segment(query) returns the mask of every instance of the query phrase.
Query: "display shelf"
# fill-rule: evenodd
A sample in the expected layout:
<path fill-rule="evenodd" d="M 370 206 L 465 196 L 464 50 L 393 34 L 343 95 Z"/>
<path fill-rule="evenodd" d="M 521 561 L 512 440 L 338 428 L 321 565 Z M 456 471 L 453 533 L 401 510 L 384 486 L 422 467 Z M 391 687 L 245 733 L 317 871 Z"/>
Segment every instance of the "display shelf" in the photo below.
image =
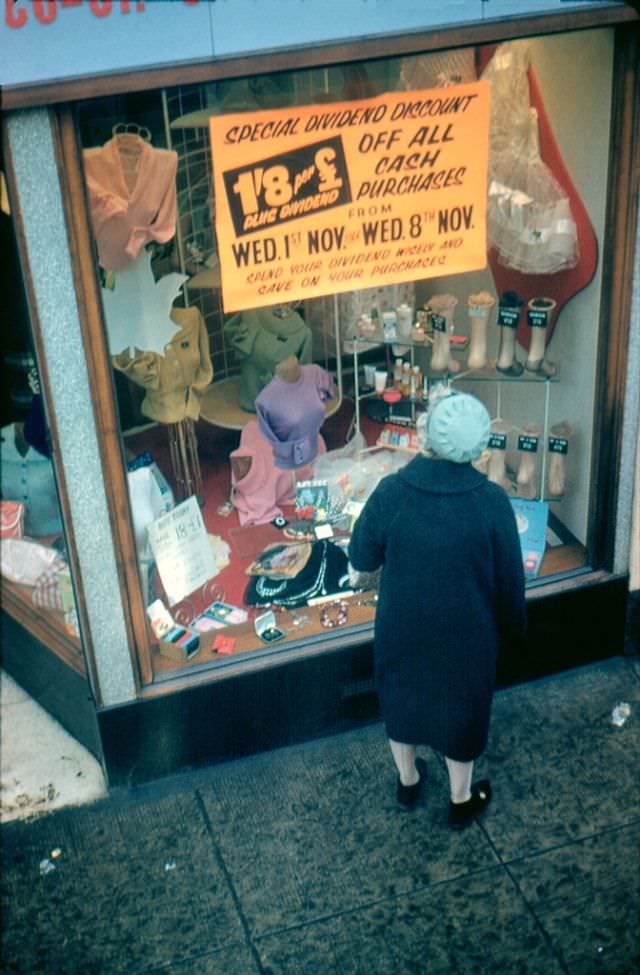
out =
<path fill-rule="evenodd" d="M 212 268 L 204 268 L 186 281 L 184 286 L 189 289 L 205 290 L 210 289 L 221 289 L 221 277 L 219 264 Z"/>
<path fill-rule="evenodd" d="M 172 672 L 179 672 L 185 667 L 196 670 L 214 660 L 230 667 L 238 656 L 253 653 L 269 656 L 275 650 L 293 646 L 303 653 L 308 653 L 313 641 L 326 636 L 328 632 L 338 635 L 348 629 L 351 635 L 353 628 L 372 627 L 375 617 L 375 606 L 365 605 L 366 598 L 374 593 L 360 592 L 329 597 L 327 603 L 338 599 L 348 604 L 348 625 L 329 631 L 320 622 L 321 605 L 309 605 L 293 610 L 285 610 L 278 614 L 278 623 L 286 633 L 283 639 L 269 648 L 256 637 L 252 621 L 216 630 L 214 634 L 227 636 L 236 640 L 232 655 L 222 656 L 212 649 L 212 638 L 203 640 L 199 652 L 178 667 L 174 661 L 163 656 L 156 650 L 154 654 L 154 670 L 159 679 L 170 676 Z M 309 618 L 304 627 L 295 627 L 292 622 L 301 614 Z M 300 646 L 303 639 L 307 646 Z"/>
<path fill-rule="evenodd" d="M 213 107 L 208 108 L 206 107 L 191 112 L 173 119 L 170 124 L 171 129 L 208 128 L 210 118 L 217 113 Z"/>
<path fill-rule="evenodd" d="M 243 409 L 240 403 L 240 376 L 231 376 L 212 383 L 204 393 L 201 399 L 200 419 L 212 425 L 225 429 L 242 430 L 251 419 L 255 418 L 256 414 Z M 328 418 L 338 411 L 342 402 L 341 396 L 337 395 L 334 399 L 327 402 L 325 406 L 325 417 Z"/>
<path fill-rule="evenodd" d="M 514 384 L 544 387 L 544 419 L 540 440 L 542 446 L 540 471 L 537 476 L 539 490 L 536 499 L 546 499 L 544 489 L 546 484 L 548 460 L 546 446 L 549 434 L 550 420 L 550 391 L 552 384 L 559 382 L 560 374 L 557 366 L 553 376 L 540 375 L 526 370 L 516 376 L 505 375 L 496 368 L 496 359 L 489 359 L 486 366 L 480 369 L 464 368 L 464 361 L 460 362 L 458 357 L 466 352 L 466 348 L 450 346 L 451 354 L 455 356 L 454 362 L 461 367 L 457 370 L 434 370 L 428 367 L 421 369 L 422 381 L 428 388 L 432 383 L 443 382 L 452 384 L 463 383 L 490 383 L 495 386 L 497 398 L 496 407 L 496 417 L 502 416 L 502 387 Z M 381 328 L 367 336 L 356 335 L 351 338 L 353 362 L 354 396 L 354 424 L 356 434 L 360 432 L 360 401 L 383 396 L 367 387 L 362 393 L 359 380 L 359 354 L 371 347 L 374 342 L 383 347 L 402 346 L 409 354 L 410 367 L 414 366 L 416 349 L 424 349 L 433 343 L 427 334 L 426 341 L 417 342 L 409 338 L 385 337 Z M 400 402 L 412 406 L 411 419 L 415 423 L 415 413 L 421 408 L 424 401 L 417 397 L 413 400 L 405 396 Z M 390 414 L 381 422 L 394 422 Z M 557 498 L 548 498 L 549 502 L 561 500 Z"/>
<path fill-rule="evenodd" d="M 501 383 L 511 384 L 515 383 L 544 384 L 558 382 L 560 378 L 559 369 L 556 365 L 556 373 L 549 377 L 529 372 L 525 369 L 520 376 L 508 376 L 498 370 L 493 361 L 484 369 L 466 369 L 457 373 L 448 373 L 450 380 L 458 382 L 462 380 L 469 381 Z M 431 378 L 431 370 L 426 370 L 427 375 Z M 440 376 L 445 375 L 440 372 Z"/>
<path fill-rule="evenodd" d="M 461 367 L 458 371 L 445 370 L 434 370 L 428 367 L 422 370 L 424 375 L 431 381 L 445 380 L 454 381 L 465 380 L 483 382 L 516 383 L 530 383 L 539 384 L 560 381 L 560 368 L 556 363 L 556 372 L 552 377 L 530 372 L 525 369 L 519 376 L 509 376 L 498 370 L 495 359 L 489 359 L 486 367 L 472 369 L 464 367 L 464 359 L 459 359 L 468 349 L 468 343 L 463 346 L 450 345 L 450 350 Z M 350 337 L 347 341 L 352 345 L 351 355 L 357 356 L 375 348 L 401 346 L 405 351 L 396 357 L 401 357 L 410 350 L 412 358 L 416 351 L 425 351 L 433 345 L 430 333 L 424 341 L 413 341 L 409 338 L 385 338 L 381 332 L 377 332 L 373 335 L 365 337 L 359 336 Z"/>

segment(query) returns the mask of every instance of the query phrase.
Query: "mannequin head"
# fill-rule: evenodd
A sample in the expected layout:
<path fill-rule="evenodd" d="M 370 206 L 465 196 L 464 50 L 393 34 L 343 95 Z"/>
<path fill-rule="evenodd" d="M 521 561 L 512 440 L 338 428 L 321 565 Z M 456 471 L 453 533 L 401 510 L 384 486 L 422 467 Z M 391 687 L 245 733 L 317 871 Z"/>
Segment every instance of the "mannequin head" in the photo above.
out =
<path fill-rule="evenodd" d="M 298 359 L 295 355 L 291 355 L 277 364 L 275 372 L 278 377 L 284 381 L 291 383 L 295 382 L 300 378 L 301 372 L 301 367 Z"/>

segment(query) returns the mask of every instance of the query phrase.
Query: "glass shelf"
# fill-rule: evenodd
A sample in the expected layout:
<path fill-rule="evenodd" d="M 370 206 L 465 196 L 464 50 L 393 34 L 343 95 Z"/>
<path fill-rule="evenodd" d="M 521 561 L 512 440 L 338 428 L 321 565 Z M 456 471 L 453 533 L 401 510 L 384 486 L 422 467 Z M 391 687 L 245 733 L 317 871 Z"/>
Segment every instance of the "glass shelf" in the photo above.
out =
<path fill-rule="evenodd" d="M 482 369 L 461 369 L 458 373 L 438 374 L 442 377 L 446 377 L 455 382 L 463 381 L 510 383 L 526 383 L 543 384 L 560 381 L 559 366 L 556 363 L 556 372 L 554 376 L 549 377 L 530 372 L 525 369 L 520 376 L 509 376 L 502 373 L 494 367 L 486 367 Z M 431 379 L 431 373 L 428 369 L 427 374 Z"/>
<path fill-rule="evenodd" d="M 559 368 L 556 363 L 556 374 L 550 377 L 529 372 L 525 368 L 519 376 L 508 376 L 496 369 L 495 360 L 489 360 L 488 366 L 481 369 L 474 369 L 464 368 L 464 362 L 460 363 L 460 370 L 453 372 L 446 370 L 437 371 L 427 368 L 421 371 L 430 381 L 445 380 L 453 382 L 466 381 L 510 383 L 533 383 L 542 384 L 559 381 Z M 425 341 L 417 342 L 403 338 L 385 339 L 380 332 L 373 336 L 365 338 L 360 336 L 350 337 L 346 340 L 353 344 L 356 353 L 368 351 L 376 347 L 385 346 L 399 346 L 414 350 L 423 350 L 432 347 L 432 341 L 429 334 Z M 468 344 L 463 348 L 451 347 L 451 353 L 457 357 L 467 352 Z"/>

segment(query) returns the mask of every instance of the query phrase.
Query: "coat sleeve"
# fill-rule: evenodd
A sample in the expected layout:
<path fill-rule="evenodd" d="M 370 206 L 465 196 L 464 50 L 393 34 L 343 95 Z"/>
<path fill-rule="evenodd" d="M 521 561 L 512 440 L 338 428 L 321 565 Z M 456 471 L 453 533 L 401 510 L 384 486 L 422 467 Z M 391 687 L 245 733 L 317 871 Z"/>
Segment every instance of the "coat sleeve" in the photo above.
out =
<path fill-rule="evenodd" d="M 252 354 L 258 333 L 258 328 L 254 325 L 248 323 L 246 317 L 240 313 L 235 315 L 225 324 L 223 329 L 225 336 L 227 336 L 239 359 L 246 358 Z"/>
<path fill-rule="evenodd" d="M 197 315 L 197 340 L 199 349 L 200 359 L 197 371 L 192 384 L 193 389 L 200 392 L 208 388 L 213 378 L 213 370 L 210 353 L 208 332 L 202 315 L 198 310 Z"/>
<path fill-rule="evenodd" d="M 526 627 L 526 615 L 525 584 L 521 548 L 514 511 L 506 495 L 500 490 L 496 495 L 496 516 L 493 533 L 496 604 L 499 637 L 502 648 L 519 646 L 524 638 Z"/>
<path fill-rule="evenodd" d="M 158 150 L 161 154 L 164 184 L 164 191 L 159 203 L 157 211 L 148 228 L 148 238 L 161 243 L 166 243 L 174 237 L 176 232 L 177 210 L 177 203 L 176 180 L 178 157 L 176 152 L 172 150 Z"/>
<path fill-rule="evenodd" d="M 348 554 L 351 566 L 358 572 L 373 572 L 384 563 L 386 551 L 386 540 L 385 521 L 382 516 L 383 506 L 379 485 L 370 496 L 355 524 L 351 537 Z"/>

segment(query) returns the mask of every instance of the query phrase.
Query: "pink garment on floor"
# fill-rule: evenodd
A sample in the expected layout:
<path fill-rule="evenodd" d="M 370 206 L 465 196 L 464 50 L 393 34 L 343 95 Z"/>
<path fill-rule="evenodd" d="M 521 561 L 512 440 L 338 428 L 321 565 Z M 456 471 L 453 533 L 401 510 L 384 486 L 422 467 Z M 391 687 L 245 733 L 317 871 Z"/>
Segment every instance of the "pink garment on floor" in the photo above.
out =
<path fill-rule="evenodd" d="M 313 474 L 310 466 L 301 468 L 296 471 L 279 469 L 275 464 L 272 446 L 261 433 L 257 419 L 251 419 L 243 429 L 239 447 L 230 454 L 230 458 L 251 457 L 251 466 L 249 471 L 242 479 L 236 480 L 232 472 L 232 501 L 238 513 L 241 526 L 266 523 L 283 514 L 280 505 L 293 504 L 295 497 L 294 485 L 297 480 L 309 479 Z M 318 433 L 317 440 L 317 451 L 320 455 L 327 450 L 323 438 Z"/>
<path fill-rule="evenodd" d="M 144 140 L 139 138 L 139 155 L 133 188 L 129 190 L 125 179 L 117 136 L 103 146 L 84 150 L 84 160 L 92 225 L 98 248 L 99 263 L 106 270 L 120 270 L 137 258 L 144 245 L 152 240 L 166 244 L 176 233 L 176 185 L 177 155 L 173 150 L 156 149 Z"/>

